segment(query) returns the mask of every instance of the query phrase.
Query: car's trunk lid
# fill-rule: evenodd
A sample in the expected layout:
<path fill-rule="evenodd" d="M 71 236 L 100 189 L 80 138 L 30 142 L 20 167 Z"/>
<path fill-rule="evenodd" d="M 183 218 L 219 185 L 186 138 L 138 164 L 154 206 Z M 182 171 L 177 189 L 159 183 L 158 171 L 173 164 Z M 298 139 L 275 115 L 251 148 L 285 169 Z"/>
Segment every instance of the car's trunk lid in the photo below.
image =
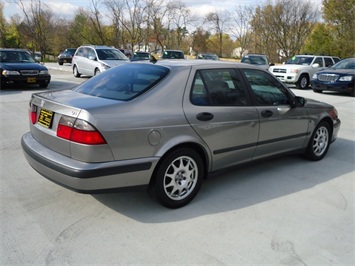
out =
<path fill-rule="evenodd" d="M 57 131 L 59 122 L 62 116 L 66 116 L 74 118 L 80 118 L 92 124 L 94 120 L 90 112 L 95 109 L 119 103 L 117 101 L 96 97 L 75 92 L 71 90 L 66 90 L 62 91 L 51 91 L 37 94 L 33 94 L 30 103 L 30 111 L 36 111 L 36 123 L 30 123 L 31 134 L 44 146 L 69 157 L 74 157 L 79 160 L 88 161 L 103 161 L 112 159 L 112 155 L 107 144 L 99 145 L 95 147 L 96 150 L 100 150 L 100 155 L 104 154 L 101 159 L 97 159 L 94 154 L 90 154 L 90 150 L 94 148 L 87 145 L 72 142 L 62 138 L 57 137 Z"/>

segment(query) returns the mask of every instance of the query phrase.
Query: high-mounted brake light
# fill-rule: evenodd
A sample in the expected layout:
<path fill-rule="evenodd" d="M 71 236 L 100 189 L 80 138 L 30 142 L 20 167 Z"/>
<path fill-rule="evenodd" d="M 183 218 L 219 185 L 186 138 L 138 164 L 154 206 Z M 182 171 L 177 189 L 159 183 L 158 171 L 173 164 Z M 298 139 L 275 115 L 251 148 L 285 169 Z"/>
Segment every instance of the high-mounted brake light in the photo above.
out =
<path fill-rule="evenodd" d="M 37 121 L 37 106 L 32 103 L 30 103 L 29 110 L 29 118 L 32 124 L 35 124 Z"/>
<path fill-rule="evenodd" d="M 106 141 L 97 129 L 87 122 L 83 120 L 65 116 L 62 116 L 59 122 L 57 129 L 57 136 L 61 138 L 69 140 L 75 142 L 89 145 L 93 145 L 106 144 Z"/>

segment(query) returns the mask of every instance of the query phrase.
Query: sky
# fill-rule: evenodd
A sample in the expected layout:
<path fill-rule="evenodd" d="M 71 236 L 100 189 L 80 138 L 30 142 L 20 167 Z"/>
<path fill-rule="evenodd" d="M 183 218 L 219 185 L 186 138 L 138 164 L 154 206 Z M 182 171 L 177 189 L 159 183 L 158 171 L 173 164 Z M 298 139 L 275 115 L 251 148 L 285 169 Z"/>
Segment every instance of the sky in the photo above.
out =
<path fill-rule="evenodd" d="M 192 14 L 203 16 L 210 12 L 214 11 L 233 10 L 237 6 L 256 6 L 265 4 L 268 0 L 179 0 L 184 3 L 191 10 Z M 66 18 L 72 18 L 76 11 L 79 7 L 90 8 L 93 0 L 42 0 L 42 3 L 46 4 L 53 12 L 55 14 L 61 17 Z M 4 3 L 4 15 L 7 20 L 13 15 L 18 14 L 22 16 L 22 12 L 16 4 L 12 3 L 11 4 L 12 0 L 0 0 L 0 1 Z M 321 7 L 322 0 L 308 0 L 313 4 Z M 21 0 L 25 2 L 30 0 Z"/>

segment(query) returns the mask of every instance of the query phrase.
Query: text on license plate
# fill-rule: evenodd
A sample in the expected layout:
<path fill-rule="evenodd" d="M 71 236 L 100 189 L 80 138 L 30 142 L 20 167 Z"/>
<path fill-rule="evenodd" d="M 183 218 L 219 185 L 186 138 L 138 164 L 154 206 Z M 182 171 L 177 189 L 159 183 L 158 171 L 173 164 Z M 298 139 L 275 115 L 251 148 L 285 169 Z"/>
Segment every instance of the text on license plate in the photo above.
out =
<path fill-rule="evenodd" d="M 52 123 L 53 113 L 52 111 L 44 110 L 46 109 L 41 109 L 40 114 L 38 119 L 38 123 L 44 127 L 46 128 L 50 128 Z"/>

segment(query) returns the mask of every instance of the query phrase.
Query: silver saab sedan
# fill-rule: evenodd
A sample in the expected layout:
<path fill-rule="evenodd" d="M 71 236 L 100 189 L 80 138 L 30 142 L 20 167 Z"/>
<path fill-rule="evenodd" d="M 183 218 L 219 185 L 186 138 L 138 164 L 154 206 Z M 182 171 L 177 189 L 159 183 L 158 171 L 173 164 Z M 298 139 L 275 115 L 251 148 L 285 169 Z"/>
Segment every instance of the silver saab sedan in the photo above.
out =
<path fill-rule="evenodd" d="M 270 73 L 252 65 L 202 60 L 182 60 L 178 62 L 163 60 L 155 63 L 132 63 L 118 66 L 91 79 L 71 90 L 42 92 L 33 94 L 29 104 L 30 132 L 23 135 L 21 143 L 26 158 L 31 166 L 43 176 L 62 186 L 79 192 L 92 193 L 121 188 L 145 186 L 163 206 L 177 208 L 186 205 L 196 196 L 206 175 L 211 172 L 283 153 L 298 152 L 311 160 L 320 160 L 325 156 L 331 143 L 335 140 L 341 124 L 336 109 L 328 104 L 296 96 Z"/>

